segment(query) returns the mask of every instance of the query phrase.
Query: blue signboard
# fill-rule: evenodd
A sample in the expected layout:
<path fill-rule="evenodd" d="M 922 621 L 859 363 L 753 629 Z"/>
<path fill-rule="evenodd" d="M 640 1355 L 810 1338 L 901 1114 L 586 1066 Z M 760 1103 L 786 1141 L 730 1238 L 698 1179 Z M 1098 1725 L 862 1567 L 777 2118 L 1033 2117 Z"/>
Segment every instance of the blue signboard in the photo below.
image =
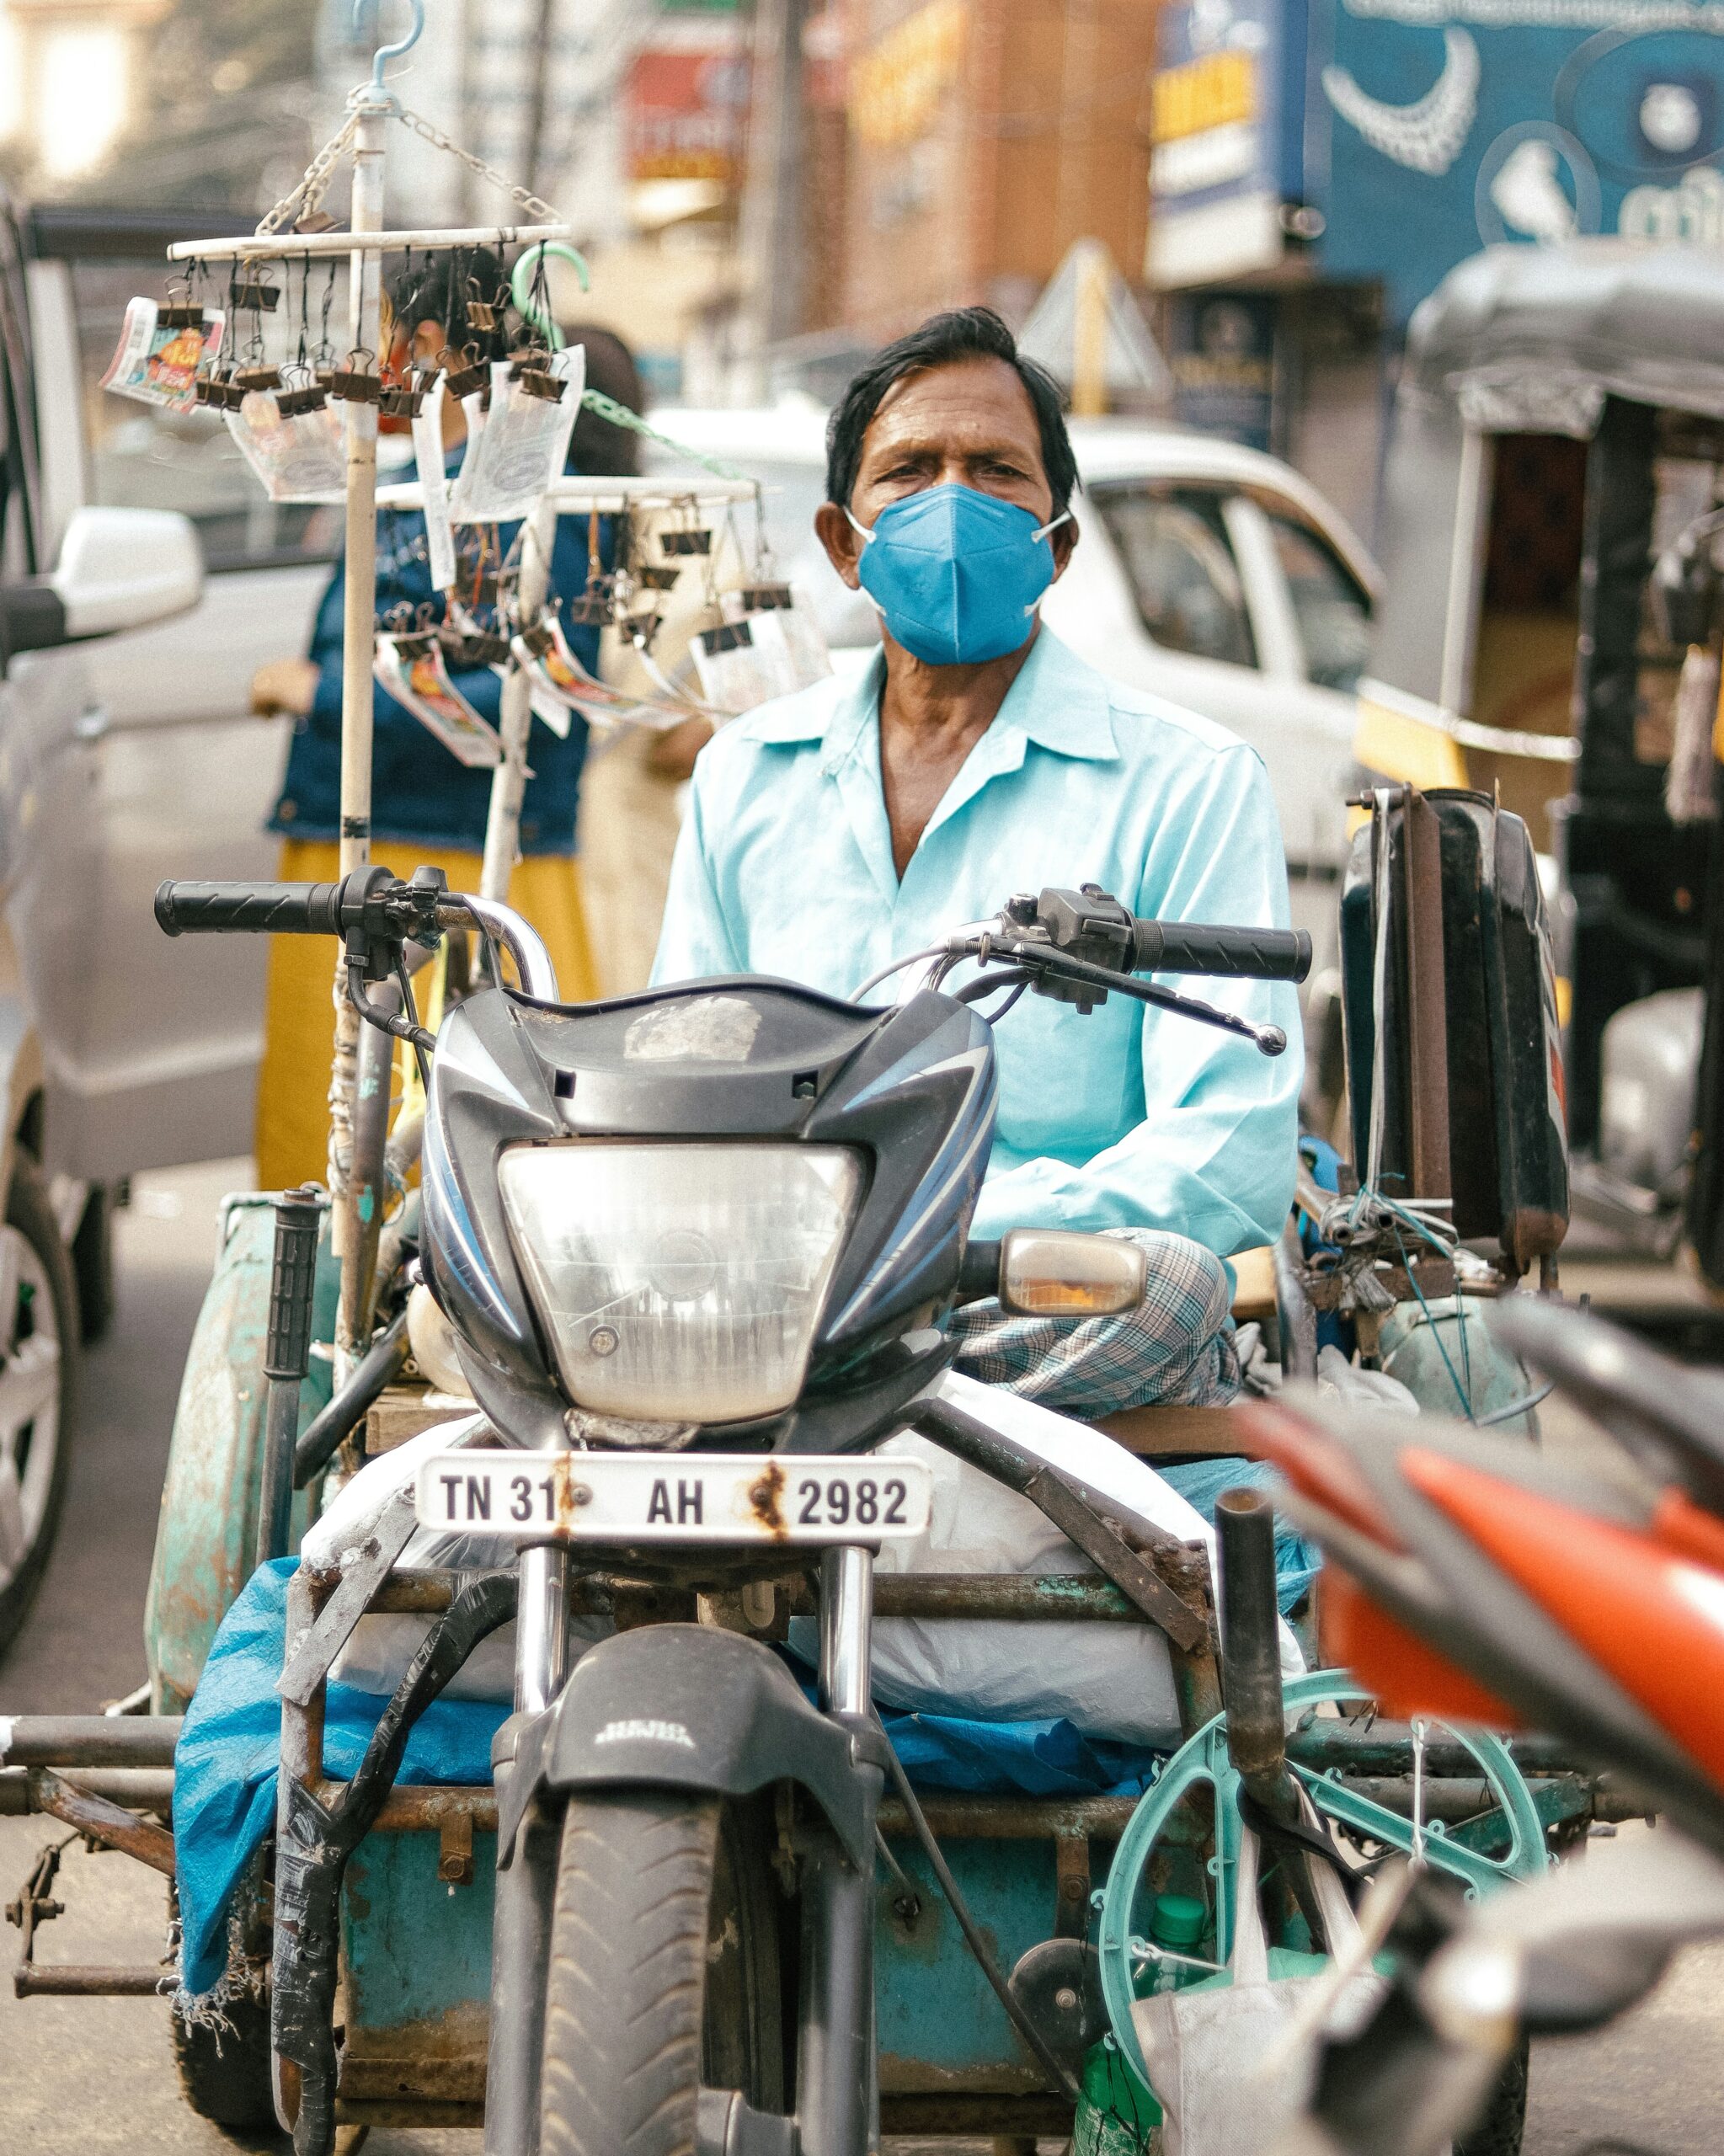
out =
<path fill-rule="evenodd" d="M 1305 133 L 1305 195 L 1326 217 L 1319 259 L 1327 277 L 1382 280 L 1390 315 L 1401 321 L 1455 264 L 1488 244 L 1551 243 L 1579 233 L 1617 233 L 1672 240 L 1724 241 L 1724 9 L 1673 0 L 1331 0 L 1326 14 L 1314 9 Z"/>

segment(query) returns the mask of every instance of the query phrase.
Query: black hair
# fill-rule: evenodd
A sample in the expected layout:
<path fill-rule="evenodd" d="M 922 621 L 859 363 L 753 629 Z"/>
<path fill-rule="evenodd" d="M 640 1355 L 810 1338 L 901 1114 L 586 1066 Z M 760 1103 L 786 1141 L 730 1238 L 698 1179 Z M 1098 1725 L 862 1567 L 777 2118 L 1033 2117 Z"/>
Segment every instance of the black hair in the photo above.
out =
<path fill-rule="evenodd" d="M 630 348 L 619 336 L 603 328 L 574 323 L 563 325 L 568 344 L 584 347 L 586 386 L 638 414 L 643 404 L 643 384 Z M 569 451 L 570 468 L 586 475 L 629 475 L 638 472 L 641 437 L 584 406 L 576 419 Z"/>
<path fill-rule="evenodd" d="M 499 256 L 489 248 L 437 251 L 408 261 L 391 284 L 388 298 L 396 324 L 410 339 L 419 322 L 431 320 L 442 329 L 451 352 L 460 356 L 470 344 L 477 348 L 478 357 L 488 361 L 507 358 L 510 350 L 508 275 Z M 470 327 L 466 311 L 471 298 L 497 307 L 496 326 L 489 330 Z"/>
<path fill-rule="evenodd" d="M 974 358 L 999 359 L 1014 370 L 1026 390 L 1038 423 L 1043 462 L 1056 517 L 1066 511 L 1077 482 L 1077 470 L 1063 413 L 1059 387 L 1047 371 L 1020 353 L 1010 328 L 994 310 L 979 307 L 941 312 L 878 353 L 853 378 L 831 416 L 827 430 L 827 496 L 834 503 L 846 507 L 857 480 L 866 431 L 889 389 L 910 375 Z"/>

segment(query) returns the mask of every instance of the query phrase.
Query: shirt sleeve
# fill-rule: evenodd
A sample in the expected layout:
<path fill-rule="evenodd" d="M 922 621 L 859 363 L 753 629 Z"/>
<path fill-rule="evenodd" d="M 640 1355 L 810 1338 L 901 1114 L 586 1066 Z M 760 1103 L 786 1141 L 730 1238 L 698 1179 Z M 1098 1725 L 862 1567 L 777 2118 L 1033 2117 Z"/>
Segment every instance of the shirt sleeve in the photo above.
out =
<path fill-rule="evenodd" d="M 1169 978 L 1162 985 L 1284 1031 L 1289 1045 L 1280 1057 L 1267 1057 L 1249 1040 L 1146 1005 L 1140 1022 L 1143 1119 L 1122 1139 L 1080 1165 L 1045 1157 L 1027 1161 L 985 1182 L 972 1225 L 977 1236 L 995 1236 L 1017 1225 L 1162 1228 L 1184 1235 L 1223 1257 L 1276 1241 L 1289 1214 L 1296 1175 L 1297 1116 L 1304 1063 L 1297 990 L 1290 984 Z M 1268 776 L 1256 754 L 1241 744 L 1216 755 L 1156 825 L 1134 907 L 1137 914 L 1170 920 L 1284 927 L 1290 924 L 1284 857 Z"/>
<path fill-rule="evenodd" d="M 707 825 L 712 805 L 703 780 L 704 754 L 697 762 L 688 809 L 675 850 L 659 942 L 651 977 L 653 985 L 742 973 L 747 969 L 733 938 L 720 899 L 718 869 L 708 843 Z"/>

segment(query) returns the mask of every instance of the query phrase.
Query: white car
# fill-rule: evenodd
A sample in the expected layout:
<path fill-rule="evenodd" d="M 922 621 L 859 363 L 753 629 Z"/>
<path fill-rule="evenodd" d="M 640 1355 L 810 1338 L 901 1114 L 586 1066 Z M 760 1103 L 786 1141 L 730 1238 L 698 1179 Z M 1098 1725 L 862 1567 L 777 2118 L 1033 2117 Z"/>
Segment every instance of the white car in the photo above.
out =
<path fill-rule="evenodd" d="M 135 1171 L 248 1151 L 263 1012 L 263 949 L 255 938 L 214 938 L 193 962 L 156 927 L 150 900 L 162 878 L 268 876 L 277 847 L 263 829 L 284 762 L 286 724 L 248 715 L 248 681 L 263 660 L 303 650 L 339 527 L 331 514 L 263 502 L 224 431 L 105 395 L 99 387 L 132 293 L 167 296 L 164 248 L 183 221 L 148 213 L 63 211 L 17 215 L 0 195 L 0 1652 L 18 1627 L 46 1556 L 66 1478 L 79 1339 L 99 1333 L 108 1313 L 108 1209 L 115 1188 Z"/>
<path fill-rule="evenodd" d="M 1337 889 L 1347 846 L 1346 797 L 1358 788 L 1353 689 L 1364 660 L 1379 574 L 1359 540 L 1319 492 L 1280 461 L 1223 440 L 1165 426 L 1112 420 L 1071 425 L 1083 493 L 1075 507 L 1082 536 L 1067 571 L 1043 602 L 1047 623 L 1100 670 L 1213 718 L 1258 749 L 1272 776 L 1287 851 L 1295 921 L 1314 932 L 1321 972 L 1334 943 Z M 837 663 L 878 638 L 873 606 L 835 576 L 813 531 L 814 513 L 825 496 L 825 412 L 811 401 L 793 400 L 771 410 L 656 409 L 652 420 L 660 433 L 764 482 L 767 534 L 778 568 L 816 606 Z M 739 534 L 746 545 L 753 536 L 745 514 Z"/>

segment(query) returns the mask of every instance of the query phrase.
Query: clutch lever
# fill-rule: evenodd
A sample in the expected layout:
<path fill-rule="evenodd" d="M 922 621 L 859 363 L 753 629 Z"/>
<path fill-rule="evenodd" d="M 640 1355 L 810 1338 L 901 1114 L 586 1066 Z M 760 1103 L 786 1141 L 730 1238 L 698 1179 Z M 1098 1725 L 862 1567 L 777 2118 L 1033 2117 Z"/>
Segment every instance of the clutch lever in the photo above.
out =
<path fill-rule="evenodd" d="M 1283 1028 L 1255 1022 L 1155 984 L 1082 960 L 1044 944 L 1008 937 L 993 937 L 990 955 L 1024 967 L 1033 974 L 1038 972 L 1096 987 L 1102 993 L 1117 992 L 1251 1040 L 1265 1056 L 1278 1057 L 1287 1049 L 1287 1036 Z"/>

